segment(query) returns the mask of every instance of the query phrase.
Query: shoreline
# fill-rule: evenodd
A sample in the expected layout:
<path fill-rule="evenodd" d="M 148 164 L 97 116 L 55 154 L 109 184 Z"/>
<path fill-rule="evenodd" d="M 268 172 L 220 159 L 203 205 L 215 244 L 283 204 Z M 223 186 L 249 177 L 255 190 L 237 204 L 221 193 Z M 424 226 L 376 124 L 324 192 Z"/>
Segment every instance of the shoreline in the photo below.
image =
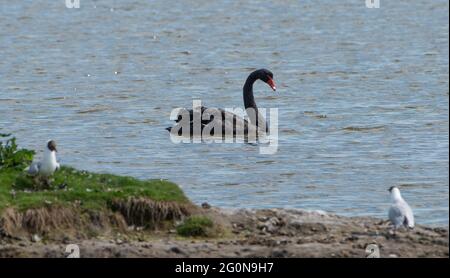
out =
<path fill-rule="evenodd" d="M 119 233 L 88 238 L 37 239 L 0 237 L 0 257 L 67 257 L 66 248 L 68 244 L 78 244 L 81 257 L 172 257 L 185 258 L 194 257 L 198 258 L 211 257 L 243 257 L 247 258 L 262 257 L 347 257 L 365 258 L 371 253 L 365 250 L 369 244 L 376 244 L 380 257 L 390 258 L 409 257 L 449 257 L 448 240 L 448 227 L 432 227 L 419 225 L 410 231 L 399 230 L 394 236 L 385 220 L 369 217 L 346 217 L 322 212 L 288 209 L 222 209 L 214 207 L 199 208 L 201 214 L 211 218 L 224 232 L 219 236 L 195 238 L 178 236 L 173 229 L 160 229 L 152 231 L 140 230 L 136 227 L 129 227 L 130 234 Z"/>
<path fill-rule="evenodd" d="M 354 257 L 363 258 L 369 256 L 393 258 L 400 257 L 449 257 L 448 241 L 449 243 L 448 227 L 434 227 L 418 225 L 412 230 L 402 229 L 393 233 L 387 220 L 370 217 L 345 217 L 322 211 L 312 211 L 297 209 L 249 209 L 212 207 L 206 203 L 197 206 L 188 198 L 177 184 L 163 180 L 140 180 L 132 177 L 88 172 L 65 166 L 56 171 L 50 180 L 44 181 L 29 176 L 22 170 L 33 161 L 34 151 L 18 149 L 14 137 L 6 140 L 5 148 L 0 145 L 0 153 L 4 158 L 0 168 L 0 257 L 66 257 L 71 254 L 65 249 L 78 250 L 81 257 L 228 257 L 232 258 L 279 257 Z"/>

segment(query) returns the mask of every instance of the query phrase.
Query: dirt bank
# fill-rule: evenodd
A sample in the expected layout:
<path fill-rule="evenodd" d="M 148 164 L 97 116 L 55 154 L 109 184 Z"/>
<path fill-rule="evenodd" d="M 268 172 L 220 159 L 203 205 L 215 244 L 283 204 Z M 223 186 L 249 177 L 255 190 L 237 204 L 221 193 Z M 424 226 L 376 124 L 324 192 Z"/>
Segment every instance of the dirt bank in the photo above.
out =
<path fill-rule="evenodd" d="M 172 229 L 147 232 L 132 226 L 128 235 L 120 234 L 113 236 L 89 238 L 79 238 L 67 237 L 61 240 L 49 239 L 40 239 L 38 235 L 30 238 L 20 238 L 4 237 L 0 239 L 0 257 L 64 257 L 67 244 L 78 244 L 81 257 L 367 257 L 366 248 L 368 244 L 376 244 L 381 257 L 449 257 L 448 240 L 448 228 L 433 228 L 418 225 L 413 231 L 398 231 L 394 236 L 385 220 L 366 217 L 347 218 L 325 213 L 278 209 L 262 210 L 239 210 L 229 211 L 216 208 L 205 208 L 202 213 L 212 219 L 224 232 L 221 236 L 205 239 L 182 238 Z"/>

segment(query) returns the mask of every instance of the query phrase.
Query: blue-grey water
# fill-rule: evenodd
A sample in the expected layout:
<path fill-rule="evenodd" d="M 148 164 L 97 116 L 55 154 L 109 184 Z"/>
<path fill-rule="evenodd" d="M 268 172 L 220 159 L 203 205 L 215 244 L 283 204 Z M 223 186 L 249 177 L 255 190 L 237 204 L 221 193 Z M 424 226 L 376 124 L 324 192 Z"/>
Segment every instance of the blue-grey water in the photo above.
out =
<path fill-rule="evenodd" d="M 178 182 L 196 204 L 205 201 L 217 206 L 262 208 L 279 207 L 318 209 L 349 216 L 362 215 L 385 217 L 390 203 L 388 187 L 399 184 L 405 198 L 414 209 L 418 224 L 448 225 L 449 217 L 449 4 L 447 0 L 431 1 L 382 1 L 379 9 L 366 9 L 365 0 L 333 1 L 278 0 L 274 1 L 136 1 L 81 0 L 80 9 L 66 9 L 65 0 L 45 1 L 0 1 L 0 132 L 13 132 L 22 148 L 42 149 L 49 137 L 57 141 L 61 163 L 92 171 L 118 173 L 143 178 L 163 178 Z M 262 155 L 256 146 L 237 144 L 173 144 L 164 128 L 171 125 L 170 112 L 175 107 L 192 107 L 192 99 L 201 99 L 204 105 L 219 107 L 242 107 L 242 86 L 248 74 L 254 69 L 263 67 L 273 70 L 279 91 L 273 93 L 263 82 L 255 85 L 256 101 L 260 107 L 279 108 L 279 149 L 275 155 Z"/>

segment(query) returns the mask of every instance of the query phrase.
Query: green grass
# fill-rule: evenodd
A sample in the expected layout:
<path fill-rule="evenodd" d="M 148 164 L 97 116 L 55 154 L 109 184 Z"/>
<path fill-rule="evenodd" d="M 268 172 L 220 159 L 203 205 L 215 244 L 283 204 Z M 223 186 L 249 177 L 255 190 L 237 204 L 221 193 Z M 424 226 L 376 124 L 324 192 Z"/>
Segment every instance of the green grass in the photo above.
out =
<path fill-rule="evenodd" d="M 14 168 L 0 169 L 0 212 L 6 208 L 15 208 L 21 211 L 31 208 L 36 208 L 51 205 L 55 205 L 70 206 L 75 203 L 80 204 L 81 208 L 92 209 L 99 209 L 106 208 L 111 200 L 118 199 L 126 199 L 129 197 L 145 197 L 157 201 L 189 202 L 180 188 L 175 184 L 171 182 L 162 180 L 140 180 L 130 177 L 107 174 L 100 174 L 81 171 L 68 167 L 63 167 L 53 175 L 50 188 L 45 190 L 37 190 L 33 191 L 34 185 L 33 179 L 29 177 L 21 170 Z M 12 190 L 16 191 L 13 198 Z"/>
<path fill-rule="evenodd" d="M 178 226 L 177 227 L 177 233 L 182 236 L 199 237 L 206 237 L 211 235 L 211 233 L 213 226 L 213 221 L 207 217 L 205 216 L 192 216 L 188 218 L 183 222 L 183 223 Z"/>

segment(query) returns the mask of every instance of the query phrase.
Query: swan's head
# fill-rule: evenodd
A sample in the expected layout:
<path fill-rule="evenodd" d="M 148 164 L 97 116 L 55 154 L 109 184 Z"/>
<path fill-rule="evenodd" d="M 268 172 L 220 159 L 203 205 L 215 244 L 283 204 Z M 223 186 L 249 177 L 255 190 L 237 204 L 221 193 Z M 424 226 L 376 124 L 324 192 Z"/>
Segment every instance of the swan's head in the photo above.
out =
<path fill-rule="evenodd" d="M 275 83 L 273 79 L 273 73 L 270 71 L 266 69 L 260 69 L 256 71 L 255 70 L 256 78 L 257 78 L 268 84 L 273 90 L 274 91 L 276 91 L 276 87 Z"/>
<path fill-rule="evenodd" d="M 56 142 L 53 140 L 49 140 L 47 144 L 47 146 L 48 150 L 57 152 L 56 146 Z"/>

